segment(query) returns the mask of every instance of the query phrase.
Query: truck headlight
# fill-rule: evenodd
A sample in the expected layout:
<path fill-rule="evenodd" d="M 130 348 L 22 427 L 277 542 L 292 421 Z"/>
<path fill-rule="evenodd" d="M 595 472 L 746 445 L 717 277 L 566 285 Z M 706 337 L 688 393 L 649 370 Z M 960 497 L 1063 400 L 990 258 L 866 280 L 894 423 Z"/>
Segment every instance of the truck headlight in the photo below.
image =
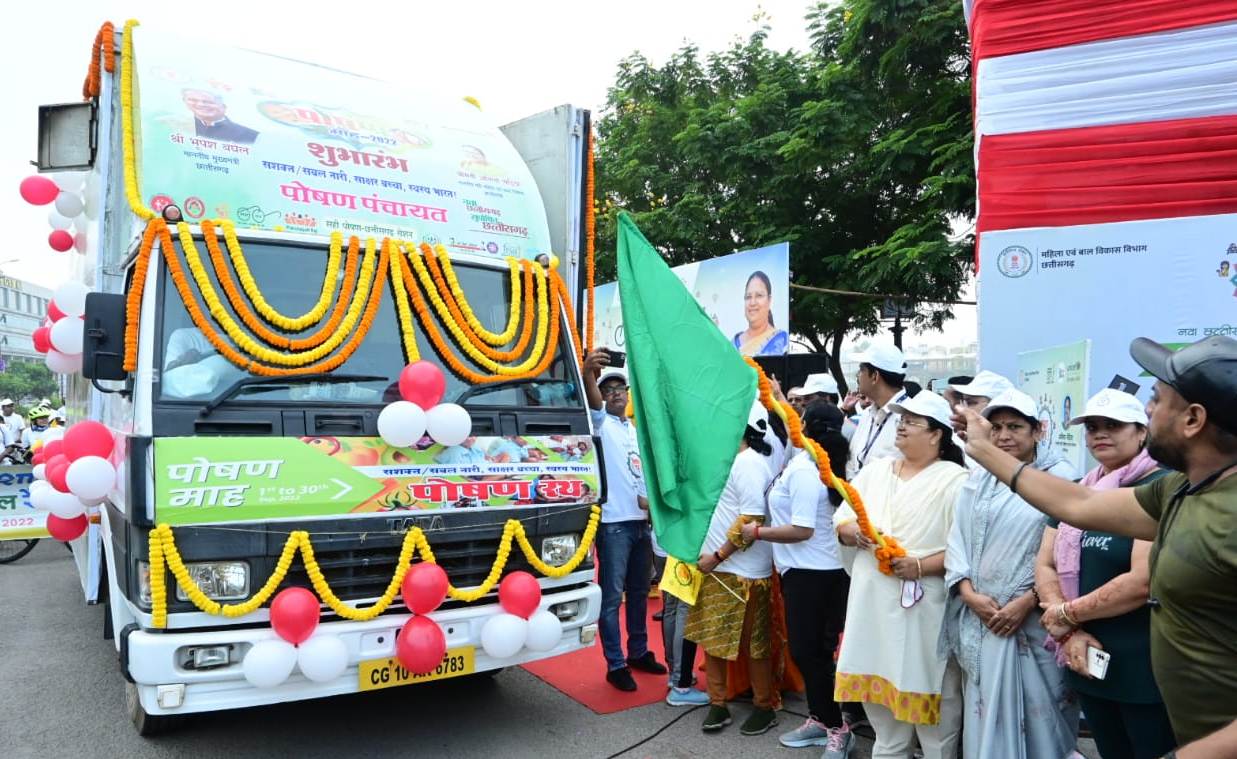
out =
<path fill-rule="evenodd" d="M 543 540 L 541 546 L 541 560 L 552 566 L 560 566 L 566 564 L 574 555 L 578 549 L 579 539 L 575 533 L 548 537 Z"/>
<path fill-rule="evenodd" d="M 249 596 L 249 567 L 246 561 L 221 561 L 219 562 L 191 562 L 185 564 L 188 574 L 208 598 L 219 601 L 244 599 Z M 145 604 L 151 604 L 150 577 L 149 564 L 141 561 L 138 566 L 139 572 L 139 587 L 141 601 Z M 188 595 L 176 584 L 176 597 L 180 602 L 189 600 Z"/>

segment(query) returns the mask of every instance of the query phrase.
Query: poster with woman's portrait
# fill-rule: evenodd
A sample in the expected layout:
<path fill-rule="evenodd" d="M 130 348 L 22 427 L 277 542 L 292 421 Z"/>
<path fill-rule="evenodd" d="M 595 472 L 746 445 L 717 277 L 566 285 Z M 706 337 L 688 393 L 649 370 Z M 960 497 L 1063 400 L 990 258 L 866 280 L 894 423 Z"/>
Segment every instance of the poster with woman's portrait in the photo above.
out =
<path fill-rule="evenodd" d="M 711 319 L 743 356 L 783 355 L 789 350 L 789 243 L 773 245 L 682 265 L 672 269 Z M 618 288 L 614 282 L 596 287 L 595 345 L 625 350 Z"/>

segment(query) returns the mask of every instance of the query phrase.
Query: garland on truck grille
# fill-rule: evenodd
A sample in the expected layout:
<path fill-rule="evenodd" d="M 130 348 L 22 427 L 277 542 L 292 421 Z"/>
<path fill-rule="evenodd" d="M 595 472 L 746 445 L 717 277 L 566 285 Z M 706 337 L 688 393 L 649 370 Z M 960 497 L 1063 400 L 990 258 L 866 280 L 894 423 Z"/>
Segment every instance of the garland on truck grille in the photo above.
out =
<path fill-rule="evenodd" d="M 786 424 L 790 438 L 794 445 L 806 451 L 816 464 L 821 482 L 837 491 L 855 512 L 861 532 L 871 541 L 877 544 L 875 554 L 880 571 L 888 575 L 893 575 L 892 560 L 906 555 L 906 551 L 893 537 L 882 534 L 873 528 L 868 517 L 863 501 L 858 492 L 849 482 L 834 475 L 829 455 L 818 443 L 803 434 L 801 419 L 795 411 L 773 397 L 771 383 L 757 362 L 749 357 L 744 357 L 745 362 L 756 370 L 758 379 L 758 396 L 763 406 L 769 411 L 777 414 Z"/>
<path fill-rule="evenodd" d="M 415 552 L 423 562 L 437 563 L 431 547 L 423 531 L 417 526 L 405 533 L 395 570 L 385 591 L 372 606 L 362 609 L 347 604 L 335 595 L 316 560 L 310 534 L 305 531 L 294 531 L 288 536 L 274 571 L 259 590 L 246 601 L 234 604 L 222 604 L 207 597 L 191 577 L 176 547 L 172 527 L 162 523 L 149 533 L 149 563 L 150 571 L 152 628 L 167 628 L 167 602 L 166 569 L 171 571 L 178 585 L 198 609 L 211 615 L 235 618 L 254 612 L 268 601 L 284 579 L 298 550 L 314 589 L 322 602 L 342 618 L 354 621 L 370 621 L 384 612 L 398 595 Z M 523 524 L 517 519 L 507 519 L 495 559 L 485 580 L 475 588 L 463 589 L 448 585 L 448 595 L 457 601 L 472 603 L 489 594 L 498 582 L 509 559 L 513 541 L 517 543 L 529 564 L 543 575 L 552 578 L 561 578 L 573 572 L 586 557 L 594 541 L 601 514 L 600 506 L 594 505 L 590 508 L 590 516 L 576 553 L 562 566 L 547 565 L 537 554 L 527 537 Z"/>

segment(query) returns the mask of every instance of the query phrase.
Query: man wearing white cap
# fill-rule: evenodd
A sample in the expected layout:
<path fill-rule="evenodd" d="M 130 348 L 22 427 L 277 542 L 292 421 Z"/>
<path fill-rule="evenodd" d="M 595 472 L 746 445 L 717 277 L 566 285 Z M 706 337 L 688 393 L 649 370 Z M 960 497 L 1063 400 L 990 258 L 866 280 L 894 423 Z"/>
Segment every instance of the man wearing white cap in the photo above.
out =
<path fill-rule="evenodd" d="M 896 436 L 897 414 L 892 406 L 909 398 L 903 387 L 907 368 L 903 352 L 891 344 L 875 344 L 867 351 L 855 357 L 859 364 L 857 379 L 858 391 L 872 401 L 872 408 L 860 418 L 851 439 L 850 456 L 847 463 L 847 479 L 853 479 L 866 463 L 881 458 L 901 456 L 895 444 Z"/>
<path fill-rule="evenodd" d="M 602 461 L 607 485 L 606 499 L 602 505 L 602 524 L 596 536 L 602 597 L 599 630 L 607 666 L 606 680 L 619 690 L 634 691 L 637 686 L 630 669 L 665 675 L 667 670 L 647 648 L 647 600 L 652 557 L 651 534 L 638 448 L 633 429 L 625 414 L 628 398 L 627 372 L 609 366 L 609 351 L 600 349 L 588 354 L 584 362 L 584 387 L 594 427 L 601 442 Z M 618 612 L 626 594 L 627 655 L 624 659 Z"/>
<path fill-rule="evenodd" d="M 961 405 L 981 413 L 991 400 L 1005 391 L 1014 389 L 1013 383 L 1003 376 L 988 370 L 982 370 L 966 384 L 951 383 L 948 387 L 961 397 Z M 955 411 L 951 420 L 955 432 L 965 441 L 966 419 L 962 414 Z"/>
<path fill-rule="evenodd" d="M 23 416 L 15 412 L 14 405 L 14 401 L 10 398 L 4 398 L 0 403 L 0 422 L 5 428 L 5 440 L 16 440 L 20 438 L 21 432 L 25 427 L 25 420 Z"/>

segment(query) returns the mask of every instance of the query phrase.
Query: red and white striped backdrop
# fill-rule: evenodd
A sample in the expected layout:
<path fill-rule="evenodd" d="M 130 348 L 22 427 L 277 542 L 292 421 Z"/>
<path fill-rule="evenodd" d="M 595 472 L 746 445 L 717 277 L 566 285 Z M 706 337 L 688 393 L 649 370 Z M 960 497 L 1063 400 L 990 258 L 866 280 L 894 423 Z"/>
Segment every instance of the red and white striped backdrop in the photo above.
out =
<path fill-rule="evenodd" d="M 973 56 L 979 231 L 1237 213 L 1237 0 L 965 0 Z"/>

